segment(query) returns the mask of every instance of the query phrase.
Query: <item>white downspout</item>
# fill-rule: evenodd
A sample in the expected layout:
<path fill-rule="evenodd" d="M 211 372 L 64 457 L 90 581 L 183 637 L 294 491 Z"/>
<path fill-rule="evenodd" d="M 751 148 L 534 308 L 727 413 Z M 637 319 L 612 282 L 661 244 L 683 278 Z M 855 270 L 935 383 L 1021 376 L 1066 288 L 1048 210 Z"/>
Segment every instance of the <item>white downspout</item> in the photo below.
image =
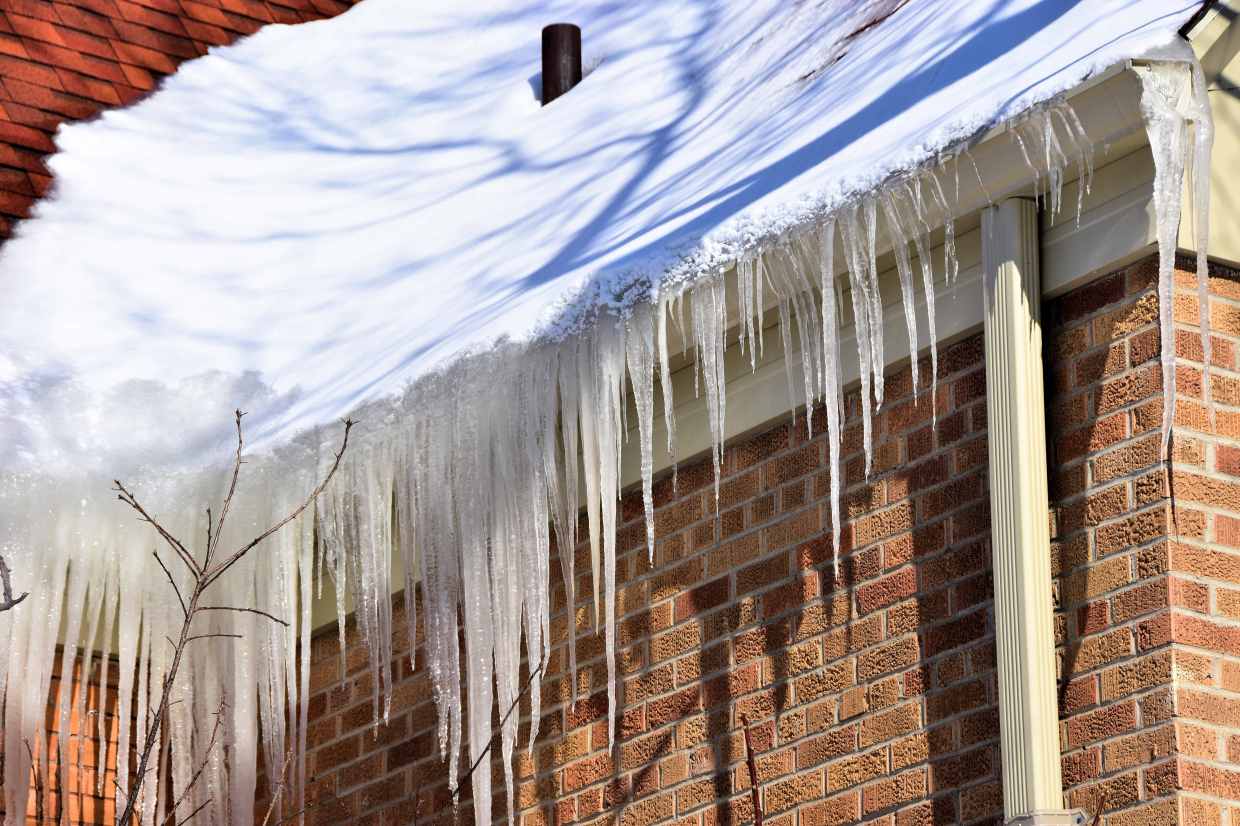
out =
<path fill-rule="evenodd" d="M 1083 813 L 1064 810 L 1061 773 L 1051 586 L 1040 298 L 1038 211 L 1034 200 L 1013 197 L 982 211 L 982 240 L 985 289 L 984 326 L 987 397 L 990 494 L 1003 791 L 1006 822 L 1012 826 L 1078 826 L 1085 821 Z"/>

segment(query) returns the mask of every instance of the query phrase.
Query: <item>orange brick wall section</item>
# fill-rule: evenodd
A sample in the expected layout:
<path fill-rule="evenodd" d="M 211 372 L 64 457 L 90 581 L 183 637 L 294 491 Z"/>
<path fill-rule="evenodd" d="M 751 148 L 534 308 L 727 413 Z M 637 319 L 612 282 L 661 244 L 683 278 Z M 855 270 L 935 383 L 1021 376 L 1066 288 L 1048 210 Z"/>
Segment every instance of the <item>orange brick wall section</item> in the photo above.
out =
<path fill-rule="evenodd" d="M 205 54 L 209 47 L 230 43 L 268 23 L 294 23 L 333 16 L 349 8 L 357 0 L 6 0 L 0 4 L 0 242 L 11 233 L 13 222 L 28 215 L 35 201 L 47 191 L 52 181 L 43 160 L 55 149 L 52 137 L 60 123 L 90 118 L 105 109 L 131 103 L 151 90 L 183 61 Z"/>
<path fill-rule="evenodd" d="M 1184 435 L 1172 476 L 1176 502 L 1169 549 L 1172 584 L 1169 615 L 1161 629 L 1172 640 L 1177 730 L 1176 774 L 1185 823 L 1240 825 L 1240 512 L 1240 293 L 1240 273 L 1217 266 L 1211 269 L 1210 317 L 1213 355 L 1208 396 L 1203 393 L 1202 354 L 1197 334 L 1198 311 L 1194 283 L 1182 272 L 1175 314 L 1183 329 L 1177 333 L 1177 354 L 1186 362 L 1177 385 L 1182 390 L 1176 420 Z"/>
<path fill-rule="evenodd" d="M 1240 594 L 1240 467 L 1234 461 L 1240 440 L 1240 272 L 1215 266 L 1211 269 L 1212 368 L 1210 401 L 1204 392 L 1193 262 L 1178 262 L 1176 303 L 1177 405 L 1171 481 L 1159 456 L 1161 388 L 1154 261 L 1142 262 L 1051 305 L 1056 334 L 1047 347 L 1054 382 L 1053 455 L 1056 536 L 1053 551 L 1058 573 L 1061 686 L 1065 785 L 1074 804 L 1090 807 L 1103 802 L 1111 823 L 1240 824 L 1240 615 L 1236 601 Z"/>
<path fill-rule="evenodd" d="M 1170 601 L 1182 584 L 1168 569 L 1169 506 L 1165 469 L 1160 457 L 1162 403 L 1155 260 L 1148 259 L 1051 303 L 1046 307 L 1050 437 L 1053 513 L 1052 563 L 1056 572 L 1057 622 L 1064 785 L 1071 803 L 1091 811 L 1104 809 L 1107 823 L 1172 823 L 1176 822 L 1175 737 L 1172 703 L 1173 652 L 1166 630 Z M 1175 450 L 1183 456 L 1186 442 L 1177 438 Z"/>
<path fill-rule="evenodd" d="M 31 826 L 60 823 L 56 816 L 62 809 L 69 823 L 104 826 L 115 821 L 115 790 L 117 734 L 118 667 L 115 660 L 110 661 L 107 681 L 101 696 L 99 682 L 99 657 L 95 658 L 88 681 L 84 684 L 81 678 L 81 661 L 75 662 L 73 671 L 74 705 L 78 702 L 81 690 L 86 689 L 86 717 L 80 718 L 73 712 L 69 721 L 68 766 L 58 766 L 58 752 L 60 736 L 58 711 L 54 706 L 61 684 L 58 651 L 57 666 L 50 684 L 50 701 L 47 720 L 51 736 L 49 766 L 45 777 L 40 770 L 38 786 L 33 786 L 27 808 L 27 823 Z M 108 744 L 107 756 L 100 790 L 99 715 L 103 715 L 103 722 Z M 37 756 L 41 753 L 38 744 L 31 744 L 33 753 Z M 4 799 L 0 794 L 0 819 L 4 813 Z M 3 747 L 0 743 L 0 766 L 3 766 Z M 43 820 L 38 819 L 40 804 L 41 797 Z M 42 795 L 35 795 L 34 790 L 41 787 Z"/>

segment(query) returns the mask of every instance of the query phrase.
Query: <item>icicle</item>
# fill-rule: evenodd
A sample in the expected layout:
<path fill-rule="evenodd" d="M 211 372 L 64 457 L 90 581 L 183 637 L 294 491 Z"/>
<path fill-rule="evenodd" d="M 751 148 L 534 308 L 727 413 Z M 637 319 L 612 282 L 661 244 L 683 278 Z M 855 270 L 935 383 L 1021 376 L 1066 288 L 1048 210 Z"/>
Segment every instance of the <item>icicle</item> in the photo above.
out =
<path fill-rule="evenodd" d="M 980 188 L 989 205 L 994 205 L 993 199 L 985 184 L 983 177 L 980 172 L 980 169 L 974 157 L 968 147 L 966 146 L 961 149 L 962 154 L 969 159 Z M 957 191 L 957 202 L 959 194 Z"/>
<path fill-rule="evenodd" d="M 1083 127 L 1078 134 L 1077 127 L 1081 126 L 1075 113 L 1065 101 L 1050 108 L 1049 114 L 1061 121 L 1064 133 L 1071 146 L 1071 153 L 1076 156 L 1078 177 L 1077 186 L 1077 202 L 1075 220 L 1075 225 L 1079 228 L 1083 211 L 1084 199 L 1092 186 L 1092 151 Z"/>
<path fill-rule="evenodd" d="M 811 298 L 812 287 L 804 271 L 805 237 L 790 238 L 780 250 L 780 256 L 784 262 L 782 285 L 785 301 L 792 306 L 801 354 L 803 397 L 806 407 L 807 437 L 812 438 L 812 409 L 817 396 L 817 390 L 823 384 L 822 371 L 823 354 L 821 344 L 819 312 Z M 794 392 L 790 379 L 790 393 Z M 793 404 L 797 404 L 794 395 Z"/>
<path fill-rule="evenodd" d="M 929 225 L 924 216 L 920 182 L 919 178 L 914 178 L 912 186 L 905 188 L 913 208 L 914 218 L 920 229 L 912 234 L 921 269 L 931 356 L 931 404 L 933 425 L 937 425 L 937 389 L 938 367 L 936 318 L 936 297 L 932 264 L 929 252 Z M 932 172 L 929 177 L 932 183 L 930 191 L 938 195 L 940 208 L 947 217 L 945 221 L 945 265 L 949 280 L 956 266 L 956 261 L 950 212 L 936 176 Z"/>
<path fill-rule="evenodd" d="M 869 288 L 867 295 L 870 318 L 869 326 L 872 339 L 871 349 L 873 354 L 872 363 L 874 396 L 876 407 L 881 409 L 884 399 L 884 316 L 878 276 L 878 263 L 876 249 L 877 218 L 876 213 L 876 198 L 867 198 L 863 203 L 863 219 L 868 245 L 864 251 L 858 246 L 858 252 L 864 255 L 864 265 L 868 273 Z"/>
<path fill-rule="evenodd" d="M 1188 158 L 1192 181 L 1192 221 L 1196 251 L 1196 273 L 1198 292 L 1199 326 L 1203 353 L 1203 397 L 1213 422 L 1212 390 L 1210 377 L 1212 365 L 1212 342 L 1210 327 L 1208 294 L 1209 290 L 1208 259 L 1210 199 L 1211 159 L 1214 131 L 1206 80 L 1200 63 L 1194 59 L 1190 63 L 1192 96 L 1188 114 L 1193 128 L 1193 149 Z"/>
<path fill-rule="evenodd" d="M 115 556 L 110 556 L 107 562 L 107 573 L 105 581 L 103 647 L 100 657 L 100 663 L 97 699 L 98 704 L 95 710 L 97 727 L 96 738 L 98 749 L 96 766 L 107 766 L 108 756 L 109 733 L 107 727 L 107 700 L 112 641 L 116 619 L 119 611 L 118 605 L 120 586 L 117 580 L 118 568 Z M 105 788 L 103 773 L 99 772 L 96 779 L 96 796 L 103 796 Z"/>
<path fill-rule="evenodd" d="M 1175 408 L 1175 354 L 1173 318 L 1174 260 L 1180 217 L 1180 206 L 1186 161 L 1189 156 L 1188 133 L 1190 125 L 1196 126 L 1197 138 L 1194 142 L 1194 200 L 1200 202 L 1208 200 L 1209 151 L 1211 131 L 1208 104 L 1203 102 L 1205 91 L 1193 63 L 1187 62 L 1153 62 L 1139 72 L 1142 83 L 1141 107 L 1155 164 L 1154 196 L 1159 256 L 1158 290 L 1160 307 L 1161 360 L 1163 386 L 1162 455 L 1167 457 Z M 1198 280 L 1203 346 L 1207 367 L 1209 362 L 1206 251 L 1208 224 L 1202 220 L 1198 233 Z"/>
<path fill-rule="evenodd" d="M 653 469 L 653 428 L 654 406 L 653 391 L 655 351 L 653 322 L 649 309 L 642 309 L 629 321 L 626 337 L 626 356 L 637 412 L 640 442 L 642 490 L 649 563 L 653 566 L 654 554 L 654 523 L 652 481 Z"/>
<path fill-rule="evenodd" d="M 864 255 L 860 250 L 861 243 L 857 226 L 856 208 L 852 207 L 844 213 L 840 226 L 845 252 L 848 258 L 851 303 L 854 320 L 854 331 L 859 351 L 863 434 L 863 444 L 865 456 L 865 473 L 868 478 L 872 468 L 872 435 L 871 380 L 875 356 L 872 347 L 868 303 L 865 293 L 868 289 L 863 260 Z"/>
<path fill-rule="evenodd" d="M 669 298 L 660 297 L 657 303 L 658 312 L 657 317 L 657 360 L 660 372 L 660 385 L 663 402 L 664 420 L 667 432 L 667 450 L 674 469 L 676 464 L 674 400 L 670 369 L 667 335 Z M 753 352 L 753 342 L 751 336 L 750 351 Z"/>
<path fill-rule="evenodd" d="M 758 248 L 754 259 L 755 277 L 755 291 L 753 305 L 753 310 L 756 316 L 755 321 L 757 330 L 758 352 L 758 359 L 763 358 L 764 348 L 764 332 L 763 317 L 765 304 L 764 297 L 765 268 L 763 262 L 762 249 Z"/>
<path fill-rule="evenodd" d="M 914 290 L 912 284 L 911 268 L 908 253 L 908 234 L 899 215 L 899 209 L 894 200 L 893 190 L 888 190 L 880 196 L 881 202 L 896 260 L 898 278 L 900 283 L 909 347 L 911 376 L 914 398 L 916 402 L 919 385 L 919 352 Z M 928 293 L 927 297 L 931 302 L 934 294 Z"/>
<path fill-rule="evenodd" d="M 842 528 L 840 503 L 841 469 L 840 459 L 842 435 L 841 416 L 843 401 L 838 320 L 836 302 L 834 264 L 835 220 L 830 217 L 825 223 L 820 236 L 820 276 L 824 383 L 822 391 L 826 410 L 829 457 L 830 491 L 829 495 L 834 555 L 838 559 Z"/>
<path fill-rule="evenodd" d="M 726 410 L 726 393 L 724 371 L 725 334 L 727 322 L 723 279 L 717 277 L 706 280 L 691 291 L 693 332 L 699 361 L 702 365 L 707 401 L 708 420 L 712 437 L 712 459 L 714 470 L 716 503 L 718 501 L 721 472 L 723 439 Z"/>
<path fill-rule="evenodd" d="M 781 296 L 778 301 L 777 306 L 781 344 L 784 355 L 783 361 L 788 393 L 788 402 L 791 409 L 792 424 L 795 426 L 797 419 L 796 413 L 798 404 L 797 396 L 792 365 L 792 353 L 790 307 L 790 300 Z"/>
<path fill-rule="evenodd" d="M 608 455 L 601 451 L 598 433 L 599 425 L 604 424 L 594 384 L 594 353 L 587 341 L 583 341 L 578 350 L 578 388 L 580 393 L 579 420 L 586 493 L 586 501 L 591 559 L 594 617 L 594 626 L 597 633 L 602 615 L 600 599 L 600 589 L 602 577 L 601 564 L 601 517 L 600 468 L 603 456 Z"/>
<path fill-rule="evenodd" d="M 1034 181 L 1035 197 L 1040 196 L 1040 171 L 1033 162 L 1025 140 L 1021 133 L 1020 129 L 1023 124 L 1014 124 L 1009 130 L 1009 134 L 1017 145 Z M 981 180 L 980 172 L 978 173 L 979 181 Z"/>
<path fill-rule="evenodd" d="M 1063 151 L 1056 133 L 1051 112 L 1048 110 L 1041 113 L 1041 117 L 1048 175 L 1048 188 L 1050 192 L 1051 215 L 1052 219 L 1059 213 L 1062 203 L 1062 191 L 1064 171 L 1068 163 L 1068 159 Z"/>
<path fill-rule="evenodd" d="M 600 425 L 597 429 L 600 455 L 611 460 L 601 462 L 599 469 L 599 493 L 600 497 L 604 564 L 602 569 L 605 601 L 603 624 L 607 680 L 609 748 L 614 746 L 617 710 L 615 658 L 616 586 L 616 527 L 619 480 L 618 444 L 620 435 L 619 407 L 625 403 L 623 394 L 624 352 L 619 325 L 609 320 L 600 321 L 596 350 L 598 362 L 592 378 L 596 384 L 595 397 L 599 403 Z M 696 302 L 694 325 L 696 333 L 700 328 Z M 708 393 L 712 374 L 708 372 Z"/>
<path fill-rule="evenodd" d="M 557 526 L 557 542 L 565 590 L 570 684 L 570 702 L 575 708 L 577 675 L 576 642 L 577 608 L 575 561 L 579 507 L 579 452 L 578 423 L 579 397 L 578 386 L 579 376 L 574 355 L 563 354 L 558 365 L 562 459 L 564 474 L 563 495 L 559 511 L 561 524 Z M 665 324 L 667 316 L 663 315 L 660 321 Z"/>

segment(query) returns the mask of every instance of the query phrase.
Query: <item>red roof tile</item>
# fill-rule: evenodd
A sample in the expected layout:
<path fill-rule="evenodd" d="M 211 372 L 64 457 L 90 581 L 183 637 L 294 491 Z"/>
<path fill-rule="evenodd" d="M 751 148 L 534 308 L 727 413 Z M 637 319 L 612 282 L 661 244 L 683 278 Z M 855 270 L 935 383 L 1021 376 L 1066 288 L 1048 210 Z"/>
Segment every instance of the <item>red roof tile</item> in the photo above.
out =
<path fill-rule="evenodd" d="M 224 45 L 271 22 L 292 23 L 332 16 L 348 9 L 356 0 L 5 0 L 0 6 L 0 241 L 9 236 L 15 221 L 28 215 L 35 200 L 52 186 L 43 160 L 55 149 L 51 138 L 60 123 L 89 118 L 106 108 L 133 103 L 185 60 L 205 53 L 210 46 Z"/>

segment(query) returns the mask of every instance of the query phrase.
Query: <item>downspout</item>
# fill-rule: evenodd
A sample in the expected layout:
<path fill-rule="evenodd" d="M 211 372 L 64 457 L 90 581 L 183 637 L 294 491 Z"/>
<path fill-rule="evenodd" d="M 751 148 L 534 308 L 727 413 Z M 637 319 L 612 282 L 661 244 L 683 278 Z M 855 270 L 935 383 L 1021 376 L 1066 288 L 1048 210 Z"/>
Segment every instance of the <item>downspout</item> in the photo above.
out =
<path fill-rule="evenodd" d="M 982 244 L 985 288 L 984 325 L 996 647 L 998 674 L 1002 775 L 1005 821 L 1010 826 L 1081 826 L 1085 813 L 1063 808 L 1052 605 L 1040 299 L 1041 295 L 1037 204 L 1030 198 L 1010 198 L 982 211 Z"/>

